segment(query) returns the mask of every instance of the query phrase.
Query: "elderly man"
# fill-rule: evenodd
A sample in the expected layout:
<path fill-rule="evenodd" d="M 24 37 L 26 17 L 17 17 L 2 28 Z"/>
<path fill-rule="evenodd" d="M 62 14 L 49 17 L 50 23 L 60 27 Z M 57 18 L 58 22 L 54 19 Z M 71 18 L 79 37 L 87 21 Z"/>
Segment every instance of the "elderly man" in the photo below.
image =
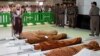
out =
<path fill-rule="evenodd" d="M 15 37 L 19 37 L 19 36 L 22 32 L 22 28 L 23 28 L 21 16 L 22 16 L 22 11 L 21 6 L 22 5 L 18 4 L 13 8 L 12 13 L 12 23 L 13 35 L 14 33 Z"/>

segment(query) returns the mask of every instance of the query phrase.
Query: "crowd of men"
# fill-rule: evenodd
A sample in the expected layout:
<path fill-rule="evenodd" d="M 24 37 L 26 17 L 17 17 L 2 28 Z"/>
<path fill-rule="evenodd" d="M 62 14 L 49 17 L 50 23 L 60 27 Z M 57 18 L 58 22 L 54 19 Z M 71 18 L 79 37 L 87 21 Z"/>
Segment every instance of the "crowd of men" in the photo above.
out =
<path fill-rule="evenodd" d="M 75 28 L 76 27 L 78 12 L 78 8 L 75 3 L 69 3 L 67 4 L 57 4 L 54 6 L 36 6 L 32 5 L 28 6 L 15 6 L 17 5 L 13 6 L 15 5 L 5 6 L 0 6 L 0 12 L 8 12 L 12 11 L 13 18 L 16 19 L 14 18 L 18 19 L 19 17 L 19 20 L 13 20 L 16 21 L 20 21 L 21 23 L 21 24 L 19 24 L 20 25 L 23 23 L 21 21 L 21 17 L 19 16 L 23 13 L 21 12 L 26 12 L 24 11 L 29 12 L 45 12 L 52 11 L 54 14 L 55 19 L 54 17 L 54 23 L 56 26 L 63 27 L 66 25 L 68 25 L 70 27 Z M 94 35 L 98 36 L 99 36 L 100 27 L 99 29 L 100 25 L 100 20 L 99 13 L 100 9 L 97 7 L 97 3 L 96 2 L 92 2 L 91 5 L 91 9 L 89 14 L 91 19 L 90 20 L 90 26 L 91 32 L 90 36 L 96 36 Z M 20 27 L 14 27 L 19 29 L 21 27 L 19 26 Z M 15 7 L 14 11 L 11 9 Z M 17 24 L 16 22 L 17 26 L 18 25 L 18 22 Z"/>
<path fill-rule="evenodd" d="M 75 28 L 76 26 L 77 21 L 76 23 L 77 19 L 78 13 L 78 8 L 75 3 L 69 3 L 67 4 L 56 4 L 52 9 L 52 10 L 54 13 L 55 17 L 55 21 L 53 22 L 57 25 L 56 26 L 64 27 L 67 23 L 69 27 Z M 99 36 L 100 30 L 100 16 L 99 15 L 100 9 L 97 5 L 97 1 L 96 3 L 95 1 L 91 3 L 91 7 L 89 15 L 90 17 L 90 26 L 91 34 L 88 35 L 92 36 Z"/>
<path fill-rule="evenodd" d="M 25 12 L 46 12 L 50 11 L 50 7 L 48 6 L 23 6 L 19 4 L 15 4 L 17 5 L 13 5 L 9 6 L 11 15 L 12 15 L 12 36 L 19 37 L 22 32 L 23 28 L 22 19 L 22 14 Z"/>
<path fill-rule="evenodd" d="M 69 3 L 67 4 L 56 4 L 52 9 L 52 10 L 54 13 L 55 17 L 55 21 L 53 22 L 57 25 L 56 26 L 64 27 L 67 23 L 69 27 L 71 27 L 75 28 L 76 26 L 77 17 L 78 13 L 78 8 L 75 3 Z"/>
<path fill-rule="evenodd" d="M 25 12 L 45 12 L 52 11 L 54 14 L 55 19 L 54 17 L 55 21 L 54 19 L 54 24 L 58 25 L 56 26 L 64 27 L 67 23 L 69 20 L 69 27 L 71 27 L 75 28 L 76 24 L 76 18 L 78 13 L 78 9 L 76 5 L 74 3 L 70 3 L 68 4 L 57 4 L 54 6 L 39 6 L 29 5 L 31 6 L 25 5 L 27 6 L 17 5 L 19 4 L 15 5 L 14 4 L 12 5 L 7 6 L 9 5 L 6 6 L 4 5 L 5 6 L 0 6 L 0 12 L 8 12 L 12 14 L 12 24 L 14 32 L 14 34 L 16 34 L 20 35 L 20 34 L 22 31 L 23 26 L 22 23 L 21 15 Z M 67 19 L 68 17 L 68 21 Z"/>
<path fill-rule="evenodd" d="M 51 11 L 51 7 L 53 6 L 49 5 L 41 6 L 35 5 L 21 5 L 21 7 L 24 11 L 29 12 L 46 12 Z M 10 4 L 12 5 L 1 5 L 0 8 L 0 12 L 10 12 L 12 8 L 16 6 L 15 4 Z"/>

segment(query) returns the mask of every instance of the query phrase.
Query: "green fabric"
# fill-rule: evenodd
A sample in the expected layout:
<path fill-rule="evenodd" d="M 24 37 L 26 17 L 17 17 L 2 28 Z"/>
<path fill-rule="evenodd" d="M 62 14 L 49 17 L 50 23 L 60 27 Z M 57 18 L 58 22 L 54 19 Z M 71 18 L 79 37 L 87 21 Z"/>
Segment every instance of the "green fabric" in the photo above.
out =
<path fill-rule="evenodd" d="M 23 14 L 23 22 L 26 26 L 28 22 L 29 23 L 33 23 L 34 24 L 39 23 L 44 24 L 45 22 L 52 23 L 54 18 L 53 17 L 53 13 L 51 12 L 38 12 L 40 13 L 36 12 L 33 12 L 29 13 L 27 12 Z"/>
<path fill-rule="evenodd" d="M 27 26 L 28 23 L 33 23 L 31 24 L 36 25 L 36 23 L 39 23 L 44 24 L 45 22 L 52 23 L 54 20 L 53 21 L 54 17 L 52 12 L 26 12 L 24 13 L 23 13 L 22 17 L 23 25 Z M 8 24 L 12 23 L 11 22 L 11 14 L 9 13 L 0 13 L 0 25 L 4 25 L 5 28 L 7 25 Z"/>
<path fill-rule="evenodd" d="M 9 13 L 0 13 L 0 25 L 4 25 L 5 28 L 7 25 L 8 24 L 11 22 L 11 14 Z"/>

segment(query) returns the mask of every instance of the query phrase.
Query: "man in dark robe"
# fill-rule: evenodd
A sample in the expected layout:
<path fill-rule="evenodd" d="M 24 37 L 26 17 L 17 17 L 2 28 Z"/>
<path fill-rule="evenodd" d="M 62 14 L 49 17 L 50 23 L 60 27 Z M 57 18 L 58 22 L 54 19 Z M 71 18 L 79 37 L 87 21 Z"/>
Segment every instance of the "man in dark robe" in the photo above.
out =
<path fill-rule="evenodd" d="M 16 5 L 16 7 L 15 11 L 12 12 L 12 16 L 13 16 L 12 20 L 12 24 L 13 34 L 17 37 L 19 37 L 22 32 L 22 28 L 23 28 L 21 16 L 22 16 L 22 10 L 20 6 L 21 5 Z"/>

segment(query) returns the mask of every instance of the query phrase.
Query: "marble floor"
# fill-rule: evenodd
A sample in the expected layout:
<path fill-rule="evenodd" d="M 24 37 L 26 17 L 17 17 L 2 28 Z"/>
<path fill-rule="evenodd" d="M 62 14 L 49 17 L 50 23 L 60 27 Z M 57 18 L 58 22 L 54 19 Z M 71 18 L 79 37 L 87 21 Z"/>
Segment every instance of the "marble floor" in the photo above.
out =
<path fill-rule="evenodd" d="M 89 36 L 90 30 L 77 28 L 73 29 L 74 28 L 70 28 L 66 26 L 64 28 L 55 26 L 56 25 L 44 24 L 45 25 L 37 24 L 39 25 L 34 25 L 24 26 L 23 31 L 29 31 L 42 30 L 56 30 L 60 33 L 65 33 L 69 36 L 67 37 L 73 38 L 78 37 L 82 37 L 82 40 L 85 41 L 91 40 L 91 39 L 92 38 L 92 40 L 95 40 L 95 39 L 100 40 L 99 37 L 100 39 L 100 36 L 95 38 L 89 37 L 91 36 Z M 12 36 L 12 31 L 11 26 L 7 26 L 9 27 L 0 27 L 0 40 L 6 38 L 8 38 Z M 99 41 L 99 43 L 100 43 L 100 42 Z"/>
<path fill-rule="evenodd" d="M 41 30 L 56 30 L 60 33 L 65 33 L 69 36 L 68 37 L 74 38 L 75 37 L 82 37 L 83 41 L 86 40 L 90 39 L 92 37 L 89 36 L 90 30 L 77 28 L 73 29 L 74 28 L 70 28 L 66 26 L 64 28 L 60 27 L 56 27 L 55 25 L 46 24 L 44 25 L 39 24 L 37 25 L 24 26 L 23 31 L 28 31 Z M 0 39 L 8 38 L 12 36 L 12 31 L 11 26 L 7 27 L 0 27 Z M 99 37 L 98 36 L 98 38 L 99 38 Z"/>

